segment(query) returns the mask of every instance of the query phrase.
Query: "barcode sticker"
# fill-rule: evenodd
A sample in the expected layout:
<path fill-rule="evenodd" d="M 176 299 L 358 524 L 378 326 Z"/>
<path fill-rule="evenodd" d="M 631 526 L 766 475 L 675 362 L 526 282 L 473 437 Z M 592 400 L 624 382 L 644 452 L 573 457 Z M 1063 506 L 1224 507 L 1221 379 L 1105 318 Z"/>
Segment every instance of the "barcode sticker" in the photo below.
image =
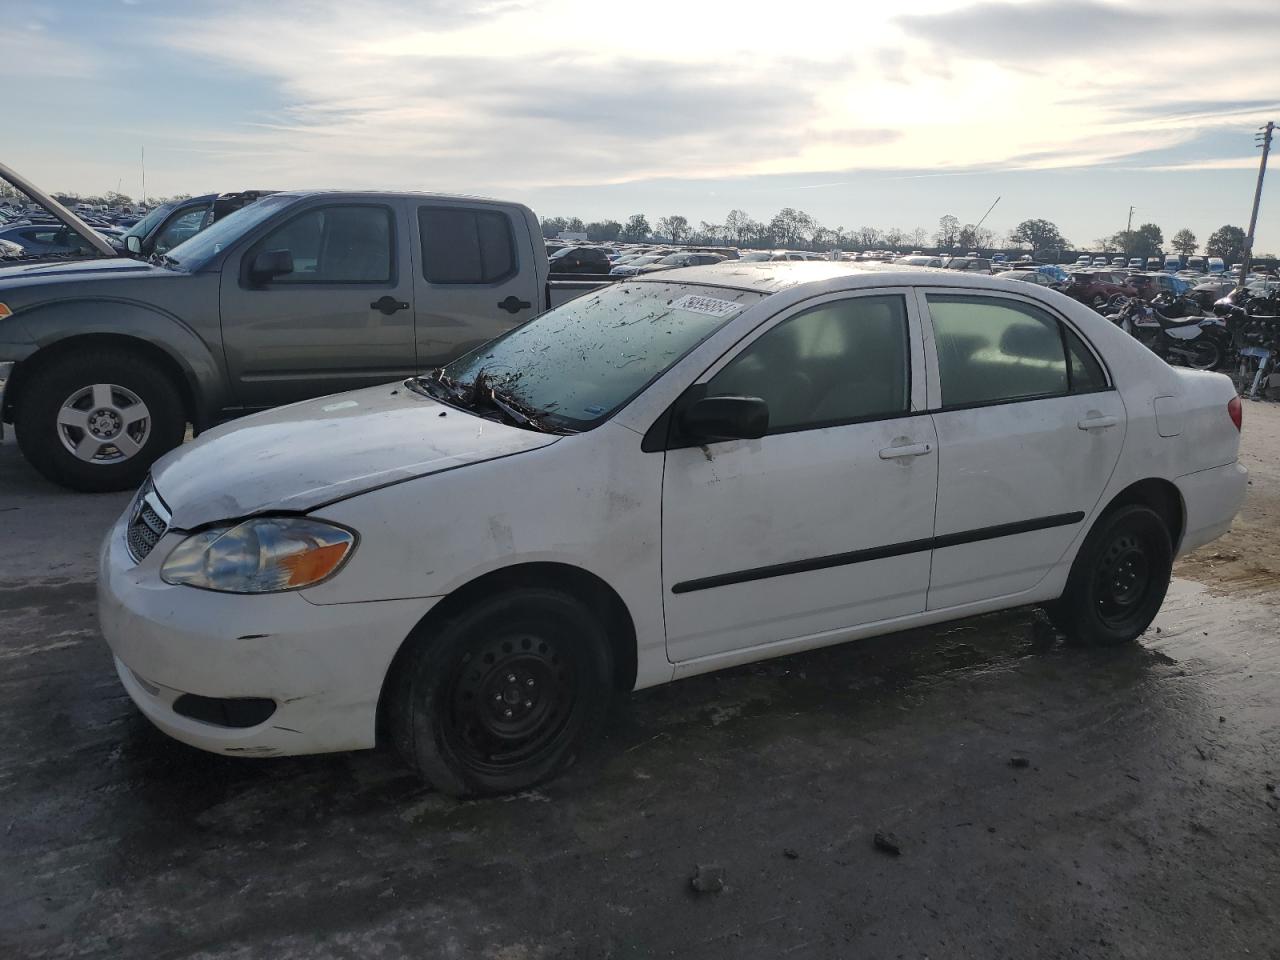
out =
<path fill-rule="evenodd" d="M 688 295 L 670 304 L 672 308 L 717 317 L 726 317 L 740 309 L 741 305 L 735 302 L 697 295 Z"/>

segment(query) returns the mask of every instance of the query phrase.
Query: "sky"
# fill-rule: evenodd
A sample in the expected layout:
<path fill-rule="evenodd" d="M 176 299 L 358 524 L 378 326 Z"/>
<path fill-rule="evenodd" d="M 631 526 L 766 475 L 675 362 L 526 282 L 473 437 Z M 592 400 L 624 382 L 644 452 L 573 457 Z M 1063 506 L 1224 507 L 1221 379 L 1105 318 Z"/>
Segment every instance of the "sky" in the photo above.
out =
<path fill-rule="evenodd" d="M 805 210 L 826 226 L 934 229 L 944 213 L 974 223 L 999 196 L 986 224 L 1001 234 L 1028 217 L 1052 220 L 1080 248 L 1124 228 L 1132 205 L 1134 225 L 1154 221 L 1168 238 L 1185 226 L 1203 242 L 1221 224 L 1247 225 L 1258 165 L 1257 128 L 1280 114 L 1280 0 L 913 0 L 909 5 L 842 0 L 605 3 L 594 0 L 218 0 L 0 0 L 0 89 L 5 90 L 0 159 L 51 191 L 140 193 L 144 148 L 147 195 L 325 187 L 471 193 L 523 201 L 541 215 L 624 220 L 634 212 L 718 223 L 735 207 L 765 221 L 783 206 Z M 1255 252 L 1280 252 L 1280 180 L 1264 192 Z"/>

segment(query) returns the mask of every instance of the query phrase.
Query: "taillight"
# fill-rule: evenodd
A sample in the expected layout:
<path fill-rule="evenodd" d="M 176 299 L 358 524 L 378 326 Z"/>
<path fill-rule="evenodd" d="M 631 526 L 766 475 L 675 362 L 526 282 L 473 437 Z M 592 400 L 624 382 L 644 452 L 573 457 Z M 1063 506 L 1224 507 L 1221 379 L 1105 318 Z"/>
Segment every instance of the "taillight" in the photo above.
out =
<path fill-rule="evenodd" d="M 1227 406 L 1227 410 L 1230 418 L 1239 432 L 1242 428 L 1242 403 L 1240 397 L 1237 395 L 1230 400 Z"/>

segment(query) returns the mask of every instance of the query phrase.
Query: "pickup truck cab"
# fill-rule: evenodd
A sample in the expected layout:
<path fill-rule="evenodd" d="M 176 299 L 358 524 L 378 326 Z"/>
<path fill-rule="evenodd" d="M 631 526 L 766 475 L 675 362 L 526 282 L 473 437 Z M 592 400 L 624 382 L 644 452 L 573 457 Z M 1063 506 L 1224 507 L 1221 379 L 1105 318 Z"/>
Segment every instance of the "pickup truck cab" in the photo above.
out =
<path fill-rule="evenodd" d="M 0 268 L 0 423 L 15 423 L 22 453 L 47 479 L 83 491 L 135 488 L 158 457 L 183 441 L 188 422 L 199 431 L 238 413 L 398 379 L 439 366 L 549 308 L 553 294 L 538 219 L 525 205 L 430 193 L 279 192 L 250 203 L 146 263 L 121 257 Z M 567 300 L 599 284 L 566 282 L 555 294 Z"/>

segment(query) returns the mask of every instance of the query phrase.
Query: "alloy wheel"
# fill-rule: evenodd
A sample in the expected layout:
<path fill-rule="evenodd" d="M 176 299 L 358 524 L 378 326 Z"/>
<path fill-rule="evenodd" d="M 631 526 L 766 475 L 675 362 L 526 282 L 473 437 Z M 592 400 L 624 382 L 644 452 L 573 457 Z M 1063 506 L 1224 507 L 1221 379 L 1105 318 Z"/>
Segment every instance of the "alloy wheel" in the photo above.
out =
<path fill-rule="evenodd" d="M 133 391 L 115 384 L 93 384 L 73 392 L 63 403 L 57 413 L 57 430 L 63 446 L 79 460 L 97 465 L 116 464 L 132 458 L 145 446 L 150 436 L 152 420 L 150 411 L 141 398 Z"/>

